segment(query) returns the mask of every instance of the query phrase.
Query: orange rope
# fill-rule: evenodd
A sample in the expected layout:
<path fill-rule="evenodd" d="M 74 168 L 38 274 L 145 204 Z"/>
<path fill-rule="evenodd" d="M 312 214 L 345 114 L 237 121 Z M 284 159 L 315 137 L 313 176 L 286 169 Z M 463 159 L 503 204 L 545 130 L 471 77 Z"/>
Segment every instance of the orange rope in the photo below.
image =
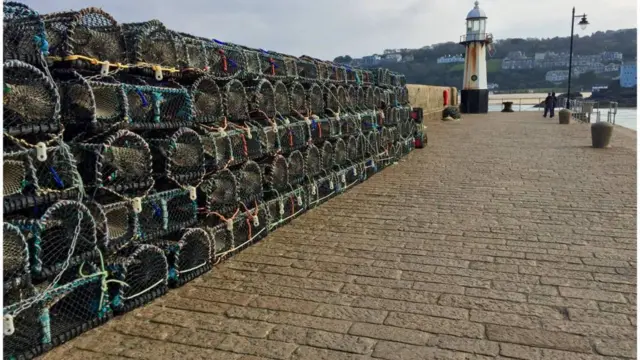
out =
<path fill-rule="evenodd" d="M 228 67 L 227 58 L 223 49 L 218 50 L 218 51 L 221 56 L 222 60 L 223 70 L 224 72 L 228 72 Z"/>
<path fill-rule="evenodd" d="M 222 215 L 216 212 L 211 212 L 209 213 L 218 216 L 222 221 L 226 222 L 230 220 L 234 220 L 235 218 L 238 214 L 240 210 L 240 208 L 237 208 L 236 211 L 230 219 L 227 219 Z"/>
<path fill-rule="evenodd" d="M 241 133 L 240 135 L 242 140 L 243 146 L 243 151 L 245 156 L 248 156 L 248 148 L 246 139 L 244 133 Z"/>
<path fill-rule="evenodd" d="M 294 216 L 295 214 L 295 210 L 294 195 L 292 195 L 290 196 L 291 208 L 291 216 Z"/>
<path fill-rule="evenodd" d="M 251 221 L 248 217 L 245 221 L 248 227 L 248 236 L 247 240 L 251 240 L 252 238 L 252 226 Z"/>
<path fill-rule="evenodd" d="M 272 76 L 275 76 L 276 75 L 275 68 L 275 63 L 273 58 L 269 58 L 269 61 L 271 65 L 271 72 Z"/>

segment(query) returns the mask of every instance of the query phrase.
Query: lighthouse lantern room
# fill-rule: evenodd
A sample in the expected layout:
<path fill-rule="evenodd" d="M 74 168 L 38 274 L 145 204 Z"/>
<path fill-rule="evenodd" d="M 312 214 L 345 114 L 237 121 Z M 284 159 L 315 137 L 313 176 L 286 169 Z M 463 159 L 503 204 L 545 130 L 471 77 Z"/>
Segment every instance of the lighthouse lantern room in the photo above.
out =
<path fill-rule="evenodd" d="M 466 20 L 466 34 L 461 37 L 460 43 L 466 47 L 465 56 L 465 63 L 463 83 L 460 106 L 462 113 L 488 113 L 488 98 L 486 58 L 487 46 L 492 43 L 492 35 L 486 32 L 486 23 L 487 17 L 484 11 L 479 8 L 479 3 L 477 0 L 474 7 L 468 14 Z"/>

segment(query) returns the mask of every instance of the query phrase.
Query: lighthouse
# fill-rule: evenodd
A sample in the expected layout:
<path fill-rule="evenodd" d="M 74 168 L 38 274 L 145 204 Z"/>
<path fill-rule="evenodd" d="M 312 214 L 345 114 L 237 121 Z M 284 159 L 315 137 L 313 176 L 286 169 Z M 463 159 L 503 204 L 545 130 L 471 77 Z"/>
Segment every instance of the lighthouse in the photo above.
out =
<path fill-rule="evenodd" d="M 466 20 L 466 34 L 461 36 L 460 44 L 466 46 L 465 57 L 465 62 L 463 84 L 461 95 L 460 109 L 462 113 L 488 113 L 488 97 L 486 56 L 487 48 L 492 42 L 492 35 L 486 32 L 486 21 L 487 17 L 485 13 L 479 6 L 479 2 L 475 1 L 474 7 L 468 14 Z"/>

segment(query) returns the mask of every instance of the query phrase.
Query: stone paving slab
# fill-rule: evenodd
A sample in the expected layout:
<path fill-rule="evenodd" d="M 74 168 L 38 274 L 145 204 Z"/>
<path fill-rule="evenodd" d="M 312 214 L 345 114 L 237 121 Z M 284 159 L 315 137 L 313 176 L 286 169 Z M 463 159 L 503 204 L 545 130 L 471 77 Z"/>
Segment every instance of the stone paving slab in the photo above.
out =
<path fill-rule="evenodd" d="M 350 191 L 309 212 L 193 282 L 148 305 L 85 334 L 45 355 L 44 359 L 345 359 L 483 359 L 584 360 L 636 358 L 636 132 L 617 127 L 612 148 L 604 150 L 591 149 L 588 124 L 557 125 L 557 119 L 543 119 L 539 113 L 492 114 L 467 116 L 459 123 L 429 123 L 429 148 L 419 150 Z"/>

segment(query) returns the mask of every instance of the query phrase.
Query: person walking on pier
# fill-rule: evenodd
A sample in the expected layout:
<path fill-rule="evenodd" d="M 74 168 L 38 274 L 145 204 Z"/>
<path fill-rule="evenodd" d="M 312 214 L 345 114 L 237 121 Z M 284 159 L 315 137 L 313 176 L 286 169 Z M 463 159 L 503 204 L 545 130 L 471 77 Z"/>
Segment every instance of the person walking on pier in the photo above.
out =
<path fill-rule="evenodd" d="M 549 111 L 552 106 L 553 100 L 551 93 L 548 93 L 548 94 L 544 101 L 544 112 L 543 117 L 546 118 Z M 552 109 L 551 111 L 553 111 Z"/>
<path fill-rule="evenodd" d="M 550 114 L 550 118 L 553 118 L 554 116 L 554 112 L 555 108 L 557 105 L 558 100 L 554 91 L 551 94 L 551 99 Z"/>

